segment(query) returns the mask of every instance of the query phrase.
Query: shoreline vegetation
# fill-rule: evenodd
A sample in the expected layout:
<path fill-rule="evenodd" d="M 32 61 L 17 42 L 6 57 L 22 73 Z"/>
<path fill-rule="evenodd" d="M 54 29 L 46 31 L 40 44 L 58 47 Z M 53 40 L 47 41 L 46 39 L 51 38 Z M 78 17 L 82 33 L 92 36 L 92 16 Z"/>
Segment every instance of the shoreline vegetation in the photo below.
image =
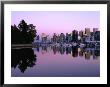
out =
<path fill-rule="evenodd" d="M 22 19 L 18 25 L 13 24 L 15 25 L 11 25 L 11 43 L 13 44 L 29 44 L 33 42 L 35 37 L 36 37 L 36 32 L 37 34 L 35 27 L 37 27 L 32 24 L 28 24 L 23 20 Z M 17 46 L 18 46 L 19 45 L 17 45 Z M 21 46 L 22 45 L 20 45 L 20 46 Z"/>

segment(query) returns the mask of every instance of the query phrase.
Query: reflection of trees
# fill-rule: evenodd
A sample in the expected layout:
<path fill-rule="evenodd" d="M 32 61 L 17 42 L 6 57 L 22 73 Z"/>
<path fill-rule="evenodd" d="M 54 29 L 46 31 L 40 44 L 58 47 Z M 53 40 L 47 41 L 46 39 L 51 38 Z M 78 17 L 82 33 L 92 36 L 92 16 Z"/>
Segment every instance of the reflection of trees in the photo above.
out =
<path fill-rule="evenodd" d="M 21 72 L 25 73 L 24 72 L 27 68 L 28 67 L 33 67 L 35 65 L 36 59 L 36 55 L 34 55 L 34 51 L 30 48 L 25 48 L 21 49 L 12 49 L 11 52 L 11 67 L 16 68 L 18 65 L 18 67 L 21 71 Z"/>

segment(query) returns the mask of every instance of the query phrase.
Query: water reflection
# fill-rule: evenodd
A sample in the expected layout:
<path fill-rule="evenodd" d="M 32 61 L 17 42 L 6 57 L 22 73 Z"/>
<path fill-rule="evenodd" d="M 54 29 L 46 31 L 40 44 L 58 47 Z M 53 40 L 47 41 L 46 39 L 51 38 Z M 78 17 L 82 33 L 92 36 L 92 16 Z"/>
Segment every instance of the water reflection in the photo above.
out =
<path fill-rule="evenodd" d="M 76 57 L 80 56 L 81 57 L 85 57 L 85 59 L 90 59 L 90 56 L 93 56 L 93 59 L 97 59 L 100 55 L 100 48 L 80 48 L 76 46 L 55 46 L 57 45 L 51 46 L 48 45 L 40 46 L 39 45 L 35 48 L 34 49 L 38 51 L 36 52 L 40 52 L 40 47 L 41 49 L 41 53 L 43 54 L 47 53 L 52 50 L 54 55 L 60 53 L 61 55 L 65 54 L 69 55 L 67 54 L 71 54 L 73 56 L 71 57 Z"/>
<path fill-rule="evenodd" d="M 35 65 L 36 59 L 36 55 L 34 55 L 34 51 L 30 48 L 23 48 L 21 49 L 12 49 L 11 52 L 12 50 L 11 55 L 11 59 L 12 57 L 11 62 L 11 67 L 14 68 L 18 67 L 23 74 L 25 70 L 29 67 L 33 67 Z"/>
<path fill-rule="evenodd" d="M 28 48 L 16 49 L 12 49 L 12 52 L 11 57 L 12 55 L 11 59 L 12 57 L 11 62 L 11 67 L 14 68 L 18 67 L 23 74 L 28 67 L 32 67 L 35 66 L 35 63 L 38 64 L 36 63 L 37 53 L 36 56 L 34 51 L 37 51 L 39 54 L 39 52 L 43 55 L 49 52 L 50 51 L 54 52 L 50 55 L 62 54 L 60 55 L 70 55 L 74 58 L 83 57 L 86 59 L 84 60 L 90 60 L 91 56 L 94 56 L 91 58 L 96 59 L 98 59 L 100 55 L 100 49 L 98 48 L 79 48 L 76 46 L 55 46 L 57 45 L 51 46 L 48 45 L 40 46 L 39 45 L 35 48 Z"/>

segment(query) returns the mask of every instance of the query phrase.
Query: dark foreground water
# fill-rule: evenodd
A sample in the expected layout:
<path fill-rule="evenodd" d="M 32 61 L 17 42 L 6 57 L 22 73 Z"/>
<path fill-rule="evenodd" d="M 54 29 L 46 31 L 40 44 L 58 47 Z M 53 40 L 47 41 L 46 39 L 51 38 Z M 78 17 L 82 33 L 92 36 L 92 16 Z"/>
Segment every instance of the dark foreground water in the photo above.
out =
<path fill-rule="evenodd" d="M 58 46 L 60 47 L 54 46 L 38 46 L 40 47 L 32 48 L 14 48 L 10 51 L 12 51 L 11 56 L 11 76 L 14 77 L 99 77 L 100 75 L 100 52 L 99 48 L 86 48 L 70 47 Z"/>

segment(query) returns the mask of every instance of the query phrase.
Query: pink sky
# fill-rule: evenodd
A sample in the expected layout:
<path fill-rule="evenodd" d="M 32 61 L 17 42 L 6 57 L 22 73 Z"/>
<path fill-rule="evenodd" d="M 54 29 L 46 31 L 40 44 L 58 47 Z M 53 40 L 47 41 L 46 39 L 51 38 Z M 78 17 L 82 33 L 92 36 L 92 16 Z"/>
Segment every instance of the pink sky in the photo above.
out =
<path fill-rule="evenodd" d="M 42 34 L 40 33 L 46 33 L 48 35 L 53 35 L 53 33 L 58 33 L 56 34 L 65 33 L 70 33 L 75 29 L 79 31 L 81 30 L 85 30 L 85 28 L 91 28 L 91 32 L 93 28 L 99 28 L 100 24 L 100 12 L 98 11 L 12 11 L 11 14 L 11 22 L 12 26 L 14 24 L 18 25 L 21 20 L 24 19 L 27 23 L 28 24 L 32 24 L 36 26 L 37 33 L 40 35 Z"/>

